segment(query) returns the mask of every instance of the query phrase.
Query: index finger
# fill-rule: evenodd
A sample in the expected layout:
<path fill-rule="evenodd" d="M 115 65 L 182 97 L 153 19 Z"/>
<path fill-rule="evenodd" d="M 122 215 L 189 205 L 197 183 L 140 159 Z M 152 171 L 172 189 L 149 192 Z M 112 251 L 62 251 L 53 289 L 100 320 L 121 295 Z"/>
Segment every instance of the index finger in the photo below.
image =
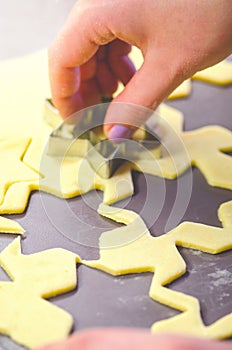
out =
<path fill-rule="evenodd" d="M 81 79 L 79 67 L 88 61 L 97 51 L 100 45 L 106 44 L 110 42 L 115 38 L 113 34 L 108 28 L 104 19 L 106 15 L 102 9 L 85 7 L 84 2 L 74 6 L 64 26 L 58 34 L 54 41 L 49 49 L 49 72 L 52 95 L 53 102 L 64 118 L 80 109 L 80 99 L 75 97 L 80 86 L 80 79 Z"/>

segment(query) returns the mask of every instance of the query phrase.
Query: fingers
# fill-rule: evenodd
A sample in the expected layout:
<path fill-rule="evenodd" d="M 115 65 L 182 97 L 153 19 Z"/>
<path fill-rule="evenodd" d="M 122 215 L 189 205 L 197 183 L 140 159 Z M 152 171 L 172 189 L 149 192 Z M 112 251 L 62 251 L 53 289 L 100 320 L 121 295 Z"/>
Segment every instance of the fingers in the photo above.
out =
<path fill-rule="evenodd" d="M 106 44 L 114 39 L 114 35 L 108 29 L 104 22 L 104 18 L 106 15 L 100 7 L 85 7 L 85 1 L 82 6 L 75 5 L 65 25 L 60 32 L 49 50 L 49 71 L 53 102 L 59 110 L 62 116 L 67 117 L 71 111 L 71 113 L 75 112 L 77 107 L 79 107 L 79 102 L 80 98 L 78 90 L 80 89 L 81 80 L 81 76 L 79 67 L 83 65 L 87 62 L 94 56 L 98 49 L 99 45 Z"/>
<path fill-rule="evenodd" d="M 136 70 L 131 60 L 129 59 L 128 54 L 130 53 L 131 49 L 131 45 L 128 44 L 120 40 L 116 39 L 109 45 L 107 57 L 107 61 L 109 65 L 109 66 L 113 73 L 117 78 L 120 81 L 125 85 L 127 84 L 134 74 Z"/>
<path fill-rule="evenodd" d="M 131 61 L 127 55 L 131 51 L 131 46 L 124 42 L 117 39 L 109 44 L 99 49 L 99 53 L 97 53 L 97 66 L 96 75 L 101 93 L 103 96 L 110 97 L 117 89 L 119 81 L 126 85 L 135 73 L 135 68 Z"/>
<path fill-rule="evenodd" d="M 97 69 L 97 62 L 96 57 L 92 57 L 90 60 L 81 66 L 80 67 L 80 75 L 81 81 L 86 81 L 95 77 Z"/>
<path fill-rule="evenodd" d="M 135 68 L 132 62 L 127 55 L 110 55 L 109 60 L 108 58 L 109 65 L 113 73 L 118 79 L 120 81 L 125 85 L 128 83 L 135 73 Z"/>
<path fill-rule="evenodd" d="M 149 117 L 152 111 L 184 80 L 184 76 L 180 75 L 178 64 L 170 61 L 170 56 L 166 53 L 160 54 L 157 52 L 150 52 L 145 57 L 142 67 L 138 70 L 125 87 L 121 94 L 117 96 L 111 104 L 106 115 L 104 128 L 105 132 L 109 138 L 119 138 L 127 137 L 128 132 L 124 129 L 124 135 L 119 135 L 122 129 L 118 128 L 118 124 L 129 127 L 129 130 L 132 135 L 134 130 L 146 121 Z"/>
<path fill-rule="evenodd" d="M 114 57 L 117 56 L 124 56 L 129 54 L 131 50 L 131 45 L 130 45 L 123 41 L 118 39 L 115 39 L 110 45 L 109 57 L 110 56 Z"/>
<path fill-rule="evenodd" d="M 98 62 L 97 67 L 96 77 L 99 85 L 99 89 L 102 96 L 109 97 L 111 97 L 113 93 L 117 90 L 118 83 L 118 79 L 116 77 L 111 71 L 107 65 L 108 64 L 104 61 L 102 60 Z"/>
<path fill-rule="evenodd" d="M 77 92 L 77 93 L 70 97 L 70 100 L 68 104 L 73 106 L 75 112 L 81 109 L 97 104 L 101 102 L 101 95 L 99 91 L 99 86 L 97 80 L 94 78 L 87 81 L 82 82 L 80 88 Z M 68 115 L 72 114 L 74 112 L 70 111 L 69 111 Z"/>
<path fill-rule="evenodd" d="M 68 339 L 61 342 L 43 347 L 36 350 L 74 350 L 78 349 L 85 350 L 129 350 L 127 349 L 139 350 L 143 349 L 148 350 L 152 350 L 156 349 L 163 350 L 209 350 L 207 349 L 216 350 L 231 350 L 231 342 L 226 343 L 201 339 L 171 335 L 152 335 L 148 330 L 138 329 L 100 329 L 96 330 L 94 329 L 77 333 L 68 338 Z"/>

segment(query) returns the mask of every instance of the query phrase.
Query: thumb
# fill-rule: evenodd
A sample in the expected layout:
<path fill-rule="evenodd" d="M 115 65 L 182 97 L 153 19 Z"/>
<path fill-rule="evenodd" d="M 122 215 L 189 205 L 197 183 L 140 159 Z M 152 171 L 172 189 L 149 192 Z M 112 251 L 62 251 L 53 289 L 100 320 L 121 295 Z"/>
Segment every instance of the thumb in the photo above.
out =
<path fill-rule="evenodd" d="M 105 134 L 111 139 L 128 138 L 132 135 L 134 131 L 146 121 L 157 107 L 184 79 L 178 72 L 178 69 L 175 69 L 174 62 L 170 63 L 170 55 L 163 55 L 159 57 L 155 56 L 152 52 L 146 56 L 143 64 L 139 70 L 135 74 L 125 87 L 123 91 L 113 100 L 109 107 L 105 118 L 104 127 Z"/>

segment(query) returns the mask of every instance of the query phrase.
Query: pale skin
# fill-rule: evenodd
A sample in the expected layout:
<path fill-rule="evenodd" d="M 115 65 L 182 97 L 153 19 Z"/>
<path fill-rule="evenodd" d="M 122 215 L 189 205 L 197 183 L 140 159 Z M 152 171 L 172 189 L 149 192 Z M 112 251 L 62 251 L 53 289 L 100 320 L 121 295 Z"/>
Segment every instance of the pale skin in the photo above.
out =
<path fill-rule="evenodd" d="M 64 26 L 58 34 L 49 50 L 49 58 L 50 78 L 53 101 L 64 118 L 80 109 L 100 102 L 101 96 L 110 96 L 116 91 L 119 81 L 125 85 L 124 90 L 112 102 L 105 119 L 104 130 L 108 138 L 129 137 L 136 127 L 144 123 L 148 115 L 141 113 L 133 113 L 133 109 L 125 109 L 125 113 L 118 113 L 115 102 L 130 103 L 146 107 L 153 110 L 182 82 L 198 71 L 206 68 L 219 62 L 232 53 L 232 0 L 120 0 L 79 0 L 72 10 Z M 151 335 L 148 330 L 105 329 L 101 330 L 91 330 L 75 334 L 65 341 L 52 345 L 45 346 L 40 350 L 72 350 L 76 349 L 87 350 L 125 350 L 130 349 L 139 350 L 143 349 L 150 350 L 232 350 L 231 342 L 220 342 L 168 335 Z M 141 69 L 136 72 L 128 56 L 132 45 L 137 46 L 142 52 L 144 59 Z M 127 126 L 121 129 L 118 125 Z"/>
<path fill-rule="evenodd" d="M 182 82 L 198 71 L 217 63 L 229 55 L 232 51 L 232 0 L 128 0 L 79 0 L 73 8 L 66 22 L 49 49 L 49 57 L 50 77 L 53 101 L 60 111 L 64 118 L 84 107 L 95 104 L 100 102 L 100 96 L 110 96 L 117 88 L 118 80 L 124 83 L 125 87 L 122 93 L 113 102 L 121 102 L 130 103 L 154 109 Z M 107 136 L 111 138 L 114 124 L 129 125 L 136 127 L 144 122 L 148 115 L 141 113 L 134 113 L 128 110 L 118 112 L 116 104 L 112 103 L 106 115 L 104 129 Z M 136 72 L 127 55 L 130 49 L 130 45 L 135 45 L 141 50 L 144 57 L 144 65 Z M 123 136 L 129 136 L 122 128 Z"/>
<path fill-rule="evenodd" d="M 61 342 L 45 346 L 36 350 L 113 350 L 127 350 L 131 349 L 136 350 L 198 350 L 232 350 L 232 345 L 228 342 L 221 342 L 205 340 L 174 335 L 152 335 L 149 330 L 135 329 L 106 329 L 96 329 L 80 332 L 73 335 L 66 340 Z"/>

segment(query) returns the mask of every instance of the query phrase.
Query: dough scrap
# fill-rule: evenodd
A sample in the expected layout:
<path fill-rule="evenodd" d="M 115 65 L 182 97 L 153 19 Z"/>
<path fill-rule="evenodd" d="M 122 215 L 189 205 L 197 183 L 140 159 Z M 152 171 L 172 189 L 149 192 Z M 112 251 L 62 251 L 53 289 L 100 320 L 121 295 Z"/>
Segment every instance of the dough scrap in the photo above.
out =
<path fill-rule="evenodd" d="M 27 347 L 32 348 L 63 339 L 68 335 L 72 327 L 73 321 L 70 314 L 45 300 L 43 298 L 49 298 L 66 292 L 75 289 L 77 284 L 76 269 L 76 263 L 80 262 L 80 258 L 76 255 L 64 249 L 56 248 L 29 255 L 24 255 L 21 253 L 20 238 L 17 238 L 0 253 L 0 264 L 11 278 L 13 282 L 0 282 L 0 306 L 1 310 L 0 319 L 0 332 L 11 337 L 15 341 Z"/>
<path fill-rule="evenodd" d="M 157 322 L 152 327 L 152 331 L 156 333 L 160 332 L 177 333 L 208 338 L 225 338 L 232 335 L 232 313 L 225 316 L 209 326 L 205 326 L 201 318 L 199 301 L 195 297 L 175 291 L 164 286 L 176 279 L 185 273 L 186 269 L 186 265 L 176 246 L 180 246 L 198 250 L 212 254 L 216 254 L 232 248 L 232 230 L 231 217 L 229 218 L 227 214 L 229 210 L 232 210 L 232 201 L 222 205 L 219 210 L 220 216 L 222 219 L 223 228 L 215 227 L 197 223 L 188 222 L 184 222 L 166 234 L 158 237 L 152 237 L 140 216 L 134 212 L 118 208 L 109 207 L 101 203 L 98 211 L 101 215 L 126 225 L 122 227 L 103 233 L 100 238 L 100 259 L 93 261 L 83 261 L 85 265 L 104 271 L 113 275 L 121 275 L 133 273 L 149 272 L 153 272 L 154 274 L 149 293 L 150 297 L 161 303 L 183 312 L 169 319 Z"/>
<path fill-rule="evenodd" d="M 223 86 L 228 85 L 232 83 L 232 62 L 227 60 L 225 60 L 213 66 L 201 71 L 196 73 L 192 78 L 192 79 L 210 83 Z"/>
<path fill-rule="evenodd" d="M 0 233 L 6 233 L 19 234 L 23 234 L 25 231 L 21 225 L 15 221 L 4 217 L 0 217 Z"/>

